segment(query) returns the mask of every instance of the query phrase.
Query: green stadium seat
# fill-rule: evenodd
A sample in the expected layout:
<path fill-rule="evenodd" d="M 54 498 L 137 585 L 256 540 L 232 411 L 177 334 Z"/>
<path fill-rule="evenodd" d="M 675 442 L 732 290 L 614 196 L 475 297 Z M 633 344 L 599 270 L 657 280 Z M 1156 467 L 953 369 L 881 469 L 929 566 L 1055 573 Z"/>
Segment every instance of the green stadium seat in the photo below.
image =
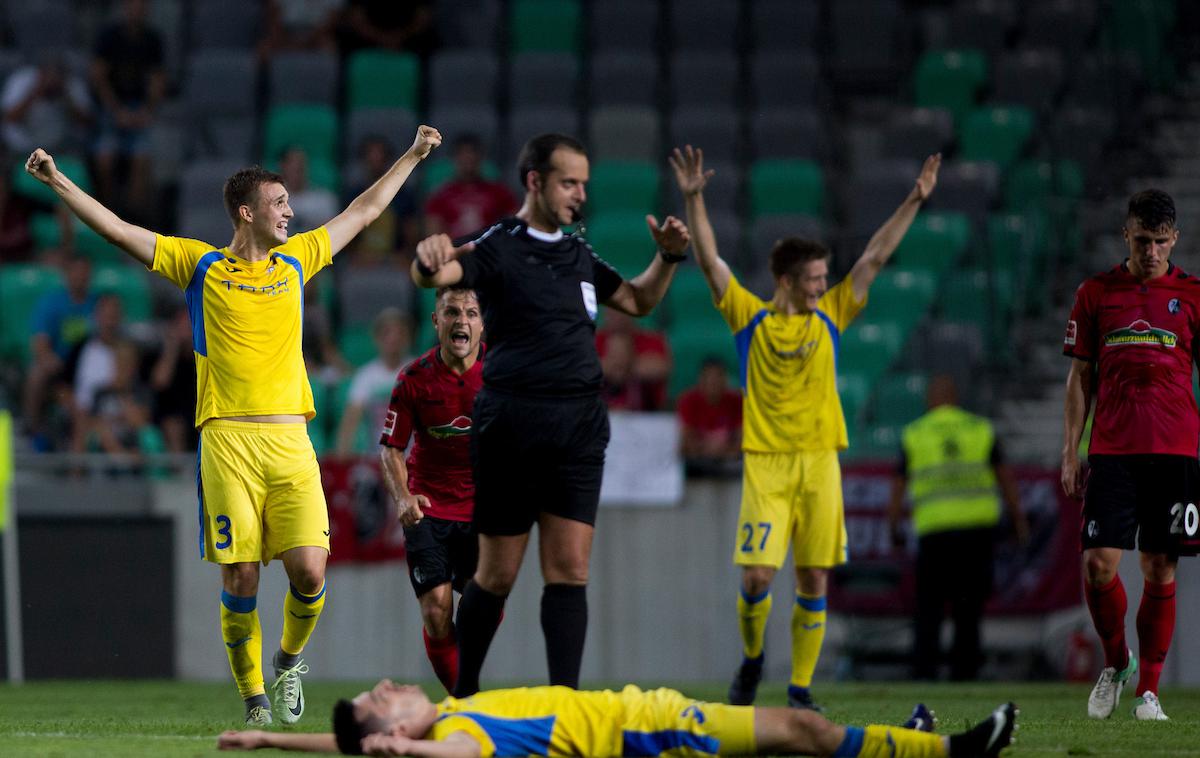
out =
<path fill-rule="evenodd" d="M 992 350 L 1000 354 L 1008 349 L 1007 338 L 1014 298 L 1012 277 L 1007 272 L 998 270 L 989 272 L 981 269 L 967 269 L 953 272 L 946 279 L 939 300 L 938 310 L 943 320 L 976 325 Z"/>
<path fill-rule="evenodd" d="M 324 454 L 330 449 L 328 423 L 331 414 L 327 412 L 330 390 L 328 385 L 323 380 L 309 380 L 312 391 L 316 416 L 308 422 L 308 430 L 315 452 L 319 457 Z"/>
<path fill-rule="evenodd" d="M 987 59 L 982 51 L 975 49 L 957 50 L 928 50 L 922 55 L 917 64 L 914 77 L 914 85 L 916 105 L 923 107 L 944 108 L 952 112 L 956 122 L 972 108 L 980 90 L 986 82 L 988 75 Z"/>
<path fill-rule="evenodd" d="M 893 321 L 860 319 L 849 326 L 840 336 L 840 345 L 837 363 L 838 372 L 852 372 L 864 374 L 872 382 L 888 370 L 901 350 L 908 334 L 901 326 Z"/>
<path fill-rule="evenodd" d="M 750 216 L 755 217 L 766 214 L 805 214 L 818 217 L 822 215 L 824 200 L 824 178 L 822 170 L 815 162 L 806 160 L 760 160 L 751 165 L 749 176 Z"/>
<path fill-rule="evenodd" d="M 74 247 L 75 252 L 95 262 L 117 262 L 125 259 L 125 254 L 76 218 L 72 217 L 71 221 L 75 236 Z M 61 223 L 54 213 L 34 213 L 30 223 L 35 249 L 42 251 L 60 248 L 63 243 L 63 231 Z"/>
<path fill-rule="evenodd" d="M 971 242 L 972 230 L 970 221 L 965 214 L 952 212 L 924 212 L 917 217 L 894 254 L 896 264 L 910 270 L 926 270 L 937 276 L 951 268 L 962 256 Z"/>
<path fill-rule="evenodd" d="M 1019 106 L 993 106 L 975 109 L 968 114 L 960 129 L 961 159 L 971 161 L 991 161 L 997 163 L 1003 171 L 1008 169 L 1020 156 L 1033 135 L 1035 120 L 1032 110 Z"/>
<path fill-rule="evenodd" d="M 684 390 L 694 385 L 698 376 L 700 365 L 705 358 L 712 356 L 720 357 L 734 373 L 733 380 L 735 384 L 740 382 L 739 365 L 732 334 L 722 318 L 713 308 L 676 323 L 667 331 L 668 343 L 671 350 L 673 366 L 668 389 L 670 397 L 675 398 Z"/>
<path fill-rule="evenodd" d="M 1175 63 L 1171 45 L 1167 43 L 1167 36 L 1175 27 L 1177 20 L 1176 0 L 1114 0 L 1106 5 L 1110 8 L 1102 34 L 1108 47 L 1134 52 L 1148 80 L 1157 88 L 1165 88 L 1175 81 Z"/>
<path fill-rule="evenodd" d="M 530 51 L 579 53 L 581 49 L 582 17 L 581 3 L 576 0 L 514 0 L 510 7 L 510 50 L 513 54 Z"/>
<path fill-rule="evenodd" d="M 430 316 L 433 312 L 436 304 L 436 290 L 431 288 L 415 287 L 416 307 L 414 326 L 413 349 L 414 354 L 420 354 L 437 343 L 437 339 Z"/>
<path fill-rule="evenodd" d="M 861 438 L 863 456 L 878 460 L 890 461 L 898 459 L 900 453 L 902 428 L 895 425 L 888 425 L 874 424 L 865 428 Z"/>
<path fill-rule="evenodd" d="M 142 322 L 150 320 L 153 315 L 153 304 L 149 281 L 149 274 L 143 266 L 134 262 L 119 261 L 112 263 L 99 263 L 93 266 L 92 277 L 92 289 L 98 293 L 117 295 L 121 301 L 125 319 L 130 322 Z"/>
<path fill-rule="evenodd" d="M 63 283 L 59 270 L 53 267 L 34 264 L 0 264 L 0 356 L 10 359 L 15 359 L 23 363 L 27 361 L 33 311 L 39 299 L 46 293 L 61 287 Z"/>
<path fill-rule="evenodd" d="M 1015 306 L 1024 311 L 1033 305 L 1040 305 L 1050 280 L 1050 269 L 1053 262 L 1047 254 L 1049 247 L 1047 214 L 1031 208 L 1019 213 L 1000 213 L 989 216 L 987 224 L 988 262 L 990 269 L 1003 272 L 1010 277 L 1015 287 Z"/>
<path fill-rule="evenodd" d="M 870 394 L 871 382 L 869 376 L 863 373 L 839 371 L 837 378 L 837 386 L 847 426 L 851 428 L 855 427 L 860 420 L 867 403 Z"/>
<path fill-rule="evenodd" d="M 588 215 L 612 212 L 624 212 L 655 213 L 658 205 L 660 178 L 660 171 L 654 164 L 631 161 L 601 161 L 592 166 L 588 186 Z"/>
<path fill-rule="evenodd" d="M 422 162 L 421 187 L 424 195 L 429 195 L 436 191 L 454 175 L 455 167 L 452 158 L 444 157 L 431 158 Z M 481 175 L 488 179 L 493 180 L 500 178 L 500 171 L 496 162 L 490 159 L 486 159 L 482 162 L 480 170 Z"/>
<path fill-rule="evenodd" d="M 890 267 L 881 272 L 870 287 L 867 313 L 874 317 L 893 319 L 907 327 L 912 327 L 926 314 L 936 295 L 937 285 L 936 277 L 927 270 Z"/>
<path fill-rule="evenodd" d="M 709 311 L 715 312 L 711 291 L 705 278 L 699 268 L 691 264 L 681 264 L 667 292 L 663 302 L 656 310 L 657 321 L 665 327 Z"/>
<path fill-rule="evenodd" d="M 29 174 L 24 167 L 25 156 L 12 169 L 12 192 L 41 204 L 49 206 L 57 204 L 58 198 L 54 191 Z M 55 155 L 54 161 L 58 169 L 86 192 L 93 193 L 93 186 L 86 166 L 81 160 L 68 155 Z"/>
<path fill-rule="evenodd" d="M 928 384 L 927 376 L 920 373 L 889 373 L 880 379 L 875 388 L 872 404 L 873 408 L 872 418 L 876 424 L 888 426 L 903 426 L 921 416 L 926 411 L 926 392 Z"/>
<path fill-rule="evenodd" d="M 307 169 L 308 179 L 311 185 L 328 190 L 336 194 L 340 193 L 340 184 L 341 178 L 334 162 L 328 156 L 310 156 L 307 160 Z M 265 163 L 266 168 L 273 171 L 279 172 L 279 162 L 276 156 Z"/>
<path fill-rule="evenodd" d="M 1083 195 L 1084 179 L 1079 163 L 1067 160 L 1053 162 L 1041 160 L 1026 160 L 1018 163 L 1011 168 L 1006 179 L 1004 191 L 1006 209 L 1016 211 L 1032 208 L 1043 208 L 1056 201 L 1074 204 Z"/>
<path fill-rule="evenodd" d="M 418 106 L 420 66 L 417 56 L 411 53 L 372 49 L 356 51 L 349 58 L 346 65 L 346 105 L 349 110 L 360 108 L 385 108 L 402 107 L 416 112 Z"/>
<path fill-rule="evenodd" d="M 336 112 L 328 106 L 294 104 L 275 106 L 267 113 L 265 125 L 264 156 L 274 159 L 286 148 L 294 146 L 304 150 L 311 161 L 321 160 L 335 161 L 338 136 L 338 120 Z"/>
<path fill-rule="evenodd" d="M 626 212 L 599 215 L 587 222 L 585 236 L 597 255 L 612 265 L 626 278 L 630 278 L 642 272 L 649 264 L 655 252 L 655 245 L 649 233 L 644 213 Z"/>
<path fill-rule="evenodd" d="M 376 357 L 376 350 L 370 329 L 363 327 L 343 329 L 338 338 L 338 346 L 345 360 L 356 368 L 369 362 Z"/>

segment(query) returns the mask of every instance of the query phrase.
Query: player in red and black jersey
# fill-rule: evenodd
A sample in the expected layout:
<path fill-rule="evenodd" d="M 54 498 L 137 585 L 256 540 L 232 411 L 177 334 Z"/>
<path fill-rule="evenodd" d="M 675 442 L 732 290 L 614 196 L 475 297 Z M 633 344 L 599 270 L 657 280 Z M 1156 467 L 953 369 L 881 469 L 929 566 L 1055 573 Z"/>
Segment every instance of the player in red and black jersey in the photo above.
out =
<path fill-rule="evenodd" d="M 479 543 L 471 528 L 474 506 L 474 487 L 470 457 L 473 402 L 482 384 L 481 310 L 473 289 L 445 288 L 439 291 L 432 317 L 439 344 L 401 369 L 392 393 L 380 442 L 384 475 L 405 533 L 410 579 L 421 608 L 425 649 L 438 677 L 449 692 L 455 684 L 458 671 L 457 639 L 454 629 L 452 588 L 460 592 L 475 572 Z M 411 437 L 415 439 L 405 460 L 404 451 Z"/>
<path fill-rule="evenodd" d="M 1087 280 L 1079 287 L 1064 339 L 1064 353 L 1072 359 L 1067 384 L 1061 481 L 1068 496 L 1084 498 L 1081 536 L 1086 599 L 1105 652 L 1105 667 L 1089 698 L 1088 713 L 1092 718 L 1107 718 L 1118 704 L 1122 688 L 1140 668 L 1134 717 L 1140 720 L 1167 720 L 1157 699 L 1158 680 L 1171 640 L 1175 619 L 1175 568 L 1180 554 L 1195 554 L 1200 546 L 1200 465 L 1197 461 L 1200 423 L 1192 390 L 1193 363 L 1200 348 L 1200 281 L 1168 261 L 1179 236 L 1173 199 L 1161 190 L 1146 190 L 1131 197 L 1123 232 L 1130 255 L 1121 265 Z M 1126 594 L 1117 571 L 1123 550 L 1134 549 L 1135 537 L 1145 584 L 1137 618 L 1139 654 L 1135 659 L 1125 642 Z M 1090 475 L 1084 488 L 1077 451 L 1093 396 L 1096 401 L 1089 450 Z"/>

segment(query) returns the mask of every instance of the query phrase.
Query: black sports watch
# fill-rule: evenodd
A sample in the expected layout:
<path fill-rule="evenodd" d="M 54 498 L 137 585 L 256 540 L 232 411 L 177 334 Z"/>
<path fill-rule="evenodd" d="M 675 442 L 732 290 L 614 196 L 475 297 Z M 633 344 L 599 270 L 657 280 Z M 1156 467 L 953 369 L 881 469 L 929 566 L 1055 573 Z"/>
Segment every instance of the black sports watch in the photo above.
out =
<path fill-rule="evenodd" d="M 687 260 L 687 255 L 683 253 L 672 254 L 660 248 L 659 247 L 658 252 L 659 257 L 666 263 L 671 264 L 677 264 Z"/>

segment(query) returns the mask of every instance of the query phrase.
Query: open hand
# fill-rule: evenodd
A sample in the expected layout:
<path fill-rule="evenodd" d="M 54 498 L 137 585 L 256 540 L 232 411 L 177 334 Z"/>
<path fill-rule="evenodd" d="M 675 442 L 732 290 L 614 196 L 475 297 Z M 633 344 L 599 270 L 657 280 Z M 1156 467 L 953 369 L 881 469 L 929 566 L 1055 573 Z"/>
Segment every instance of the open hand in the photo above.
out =
<path fill-rule="evenodd" d="M 419 125 L 411 150 L 418 159 L 425 159 L 433 149 L 441 145 L 442 141 L 442 137 L 437 129 L 433 127 L 424 125 Z"/>
<path fill-rule="evenodd" d="M 689 232 L 686 225 L 680 220 L 672 216 L 666 217 L 660 227 L 654 215 L 647 215 L 646 220 L 652 236 L 659 248 L 669 254 L 681 254 L 687 247 L 690 240 Z"/>
<path fill-rule="evenodd" d="M 924 163 L 920 174 L 916 181 L 914 190 L 919 200 L 924 201 L 932 194 L 937 182 L 937 176 L 940 166 L 942 157 L 940 152 L 928 157 Z"/>
<path fill-rule="evenodd" d="M 674 171 L 677 183 L 682 193 L 686 196 L 701 192 L 715 172 L 712 169 L 705 171 L 703 167 L 703 152 L 699 149 L 695 149 L 690 145 L 686 145 L 683 151 L 676 147 L 668 158 L 670 165 Z"/>
<path fill-rule="evenodd" d="M 33 151 L 27 160 L 25 166 L 26 171 L 43 183 L 49 184 L 57 170 L 53 157 L 43 149 L 39 148 Z"/>
<path fill-rule="evenodd" d="M 258 730 L 247 730 L 243 731 L 229 730 L 219 735 L 217 745 L 219 750 L 253 750 L 266 746 L 265 732 Z"/>

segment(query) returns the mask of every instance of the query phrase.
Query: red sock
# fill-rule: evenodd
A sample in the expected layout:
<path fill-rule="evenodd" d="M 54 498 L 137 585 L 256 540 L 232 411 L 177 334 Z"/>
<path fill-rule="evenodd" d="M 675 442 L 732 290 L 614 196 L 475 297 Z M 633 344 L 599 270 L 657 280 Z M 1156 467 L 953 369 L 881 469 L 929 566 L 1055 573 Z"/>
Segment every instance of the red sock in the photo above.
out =
<path fill-rule="evenodd" d="M 1174 581 L 1163 584 L 1154 584 L 1145 580 L 1143 594 L 1137 615 L 1136 625 L 1139 641 L 1139 679 L 1136 692 L 1139 696 L 1147 690 L 1157 694 L 1158 682 L 1173 634 L 1176 614 L 1176 586 Z"/>
<path fill-rule="evenodd" d="M 428 631 L 423 629 L 423 635 L 426 652 L 429 659 L 439 680 L 449 693 L 452 689 L 458 677 L 458 651 L 456 635 L 452 626 L 450 632 L 445 638 L 435 639 L 430 637 Z"/>
<path fill-rule="evenodd" d="M 1105 656 L 1105 666 L 1121 670 L 1128 664 L 1127 655 L 1128 650 L 1125 635 L 1125 615 L 1127 608 L 1127 600 L 1125 590 L 1118 574 L 1107 585 L 1095 586 L 1085 583 L 1085 595 L 1095 628 L 1101 640 Z"/>

